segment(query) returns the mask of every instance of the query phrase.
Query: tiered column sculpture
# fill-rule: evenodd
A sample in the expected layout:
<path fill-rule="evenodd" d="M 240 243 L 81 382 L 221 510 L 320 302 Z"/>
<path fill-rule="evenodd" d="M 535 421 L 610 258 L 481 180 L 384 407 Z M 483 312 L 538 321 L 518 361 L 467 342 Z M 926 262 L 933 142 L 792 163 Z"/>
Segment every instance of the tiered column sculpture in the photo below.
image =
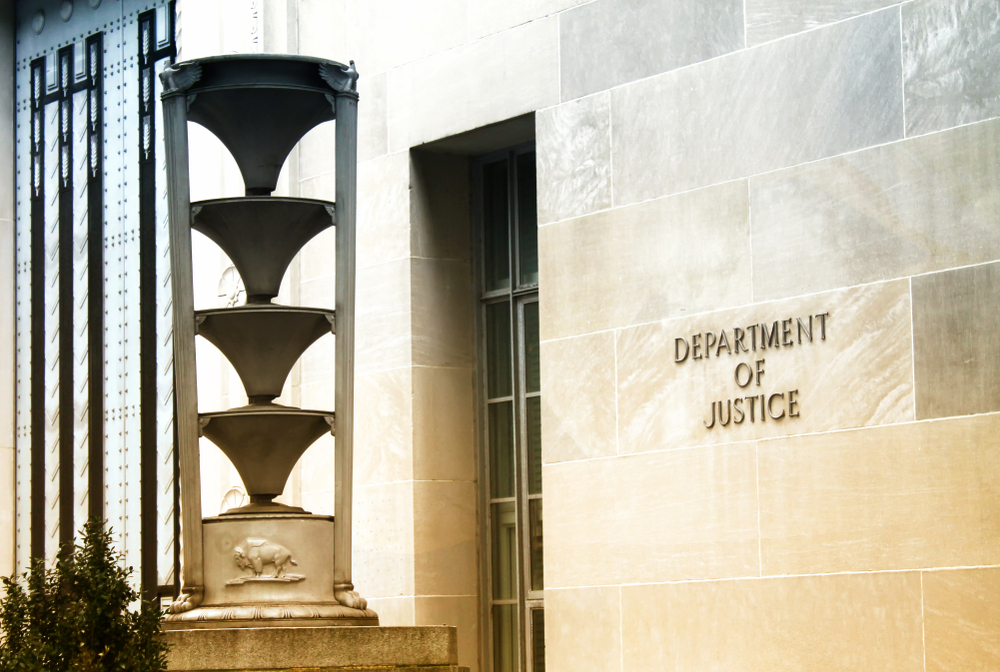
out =
<path fill-rule="evenodd" d="M 181 512 L 181 592 L 165 622 L 165 628 L 334 625 L 378 625 L 378 618 L 352 587 L 351 534 L 357 108 L 356 69 L 321 59 L 268 55 L 239 55 L 207 58 L 175 64 L 161 74 L 168 178 L 173 306 L 174 367 Z M 328 226 L 336 226 L 336 310 L 274 305 L 287 265 L 305 243 Z M 335 202 L 271 196 L 288 153 L 311 128 L 335 120 Z M 187 121 L 202 124 L 225 144 L 239 165 L 247 196 L 190 203 Z M 335 510 L 332 518 L 274 502 L 300 455 L 327 430 L 335 435 Z M 196 311 L 193 304 L 191 228 L 212 238 L 231 258 L 248 290 L 246 306 Z M 334 412 L 294 408 L 275 404 L 292 366 L 310 344 L 332 330 L 336 343 Z M 195 356 L 196 333 L 214 343 L 235 367 L 246 389 L 249 405 L 220 412 L 198 414 Z M 238 469 L 250 497 L 250 504 L 202 521 L 198 440 L 202 434 L 218 445 Z"/>

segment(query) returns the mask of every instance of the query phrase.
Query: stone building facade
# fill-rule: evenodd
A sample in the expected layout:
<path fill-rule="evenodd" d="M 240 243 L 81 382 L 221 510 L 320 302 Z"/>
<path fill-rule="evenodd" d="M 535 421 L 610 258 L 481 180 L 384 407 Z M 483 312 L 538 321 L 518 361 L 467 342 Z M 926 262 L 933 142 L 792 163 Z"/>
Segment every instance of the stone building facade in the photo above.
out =
<path fill-rule="evenodd" d="M 995 351 L 1000 262 L 1000 10 L 993 1 L 597 0 L 181 0 L 173 9 L 178 59 L 245 51 L 293 53 L 358 63 L 360 98 L 354 581 L 386 625 L 457 624 L 462 664 L 480 670 L 967 670 L 1000 667 L 1000 360 Z M 1 572 L 14 570 L 16 535 L 30 535 L 16 477 L 23 374 L 18 370 L 16 322 L 28 314 L 14 273 L 24 205 L 15 212 L 14 143 L 0 133 L 0 303 L 0 376 Z M 320 126 L 292 151 L 278 194 L 332 199 L 333 133 Z M 332 307 L 332 230 L 315 238 L 292 264 L 279 302 Z M 333 511 L 332 443 L 320 441 L 300 460 L 284 498 L 316 512 Z M 239 173 L 220 145 L 193 129 L 192 199 L 242 194 Z M 282 397 L 297 406 L 332 405 L 332 342 L 320 341 L 303 356 Z M 20 1 L 4 15 L 0 116 L 14 127 L 14 71 L 24 65 L 12 38 L 42 4 L 56 26 L 61 3 Z M 239 299 L 238 281 L 211 242 L 195 246 L 199 308 Z M 208 346 L 198 351 L 202 411 L 234 406 L 243 390 L 223 359 Z M 203 513 L 212 516 L 241 497 L 239 479 L 214 447 L 203 445 Z M 76 1 L 71 21 L 84 21 L 93 2 Z M 148 584 L 170 592 L 163 571 Z"/>

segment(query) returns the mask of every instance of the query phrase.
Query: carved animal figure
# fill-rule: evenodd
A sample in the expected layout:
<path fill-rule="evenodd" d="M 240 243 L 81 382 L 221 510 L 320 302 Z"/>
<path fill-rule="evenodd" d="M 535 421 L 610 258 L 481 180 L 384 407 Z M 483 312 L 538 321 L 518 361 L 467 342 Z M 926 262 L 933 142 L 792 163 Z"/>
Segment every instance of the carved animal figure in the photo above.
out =
<path fill-rule="evenodd" d="M 281 545 L 270 542 L 264 539 L 247 539 L 234 549 L 234 560 L 241 569 L 251 569 L 256 579 L 261 577 L 264 567 L 271 564 L 274 568 L 274 572 L 266 576 L 279 577 L 284 576 L 286 564 L 297 565 L 296 561 L 292 559 L 290 551 Z"/>

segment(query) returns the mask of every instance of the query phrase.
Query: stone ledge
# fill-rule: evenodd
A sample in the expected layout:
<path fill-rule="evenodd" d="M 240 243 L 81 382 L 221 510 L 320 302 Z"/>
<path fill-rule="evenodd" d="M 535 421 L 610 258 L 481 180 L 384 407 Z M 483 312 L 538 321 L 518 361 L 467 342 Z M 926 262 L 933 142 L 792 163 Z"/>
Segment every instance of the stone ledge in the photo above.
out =
<path fill-rule="evenodd" d="M 167 658 L 167 669 L 172 672 L 215 672 L 228 671 L 251 672 L 279 672 L 287 669 L 324 671 L 350 668 L 353 672 L 418 670 L 422 672 L 457 672 L 457 628 L 446 626 L 394 627 L 301 627 L 196 629 L 166 631 L 161 634 L 170 647 Z"/>

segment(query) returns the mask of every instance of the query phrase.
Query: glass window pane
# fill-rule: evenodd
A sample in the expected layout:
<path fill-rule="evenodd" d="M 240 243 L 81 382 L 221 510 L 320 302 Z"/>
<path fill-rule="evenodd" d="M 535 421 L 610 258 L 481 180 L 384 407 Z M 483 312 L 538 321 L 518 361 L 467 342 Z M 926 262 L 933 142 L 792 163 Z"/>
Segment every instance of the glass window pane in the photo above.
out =
<path fill-rule="evenodd" d="M 513 497 L 515 493 L 514 483 L 515 465 L 514 455 L 513 424 L 513 402 L 508 401 L 490 404 L 488 409 L 489 441 L 488 449 L 490 457 L 490 497 L 494 499 L 498 498 Z"/>
<path fill-rule="evenodd" d="M 529 519 L 531 587 L 532 591 L 540 591 L 544 589 L 543 570 L 543 540 L 542 517 L 542 499 L 531 499 L 529 503 Z"/>
<path fill-rule="evenodd" d="M 483 204 L 485 267 L 484 290 L 489 291 L 510 289 L 510 270 L 508 172 L 507 159 L 483 165 Z"/>
<path fill-rule="evenodd" d="M 540 392 L 539 336 L 539 319 L 538 302 L 523 304 L 524 320 L 524 338 L 526 393 Z"/>
<path fill-rule="evenodd" d="M 516 508 L 514 502 L 505 502 L 491 505 L 492 563 L 493 585 L 493 599 L 517 599 L 517 531 Z"/>
<path fill-rule="evenodd" d="M 517 174 L 518 230 L 518 248 L 519 286 L 538 284 L 537 221 L 535 159 L 535 152 L 518 155 L 516 160 Z"/>
<path fill-rule="evenodd" d="M 532 661 L 532 672 L 544 672 L 545 668 L 545 660 L 544 653 L 545 649 L 544 638 L 544 609 L 532 609 L 530 613 L 531 617 L 532 645 L 531 657 Z"/>
<path fill-rule="evenodd" d="M 528 488 L 529 494 L 542 494 L 541 440 L 540 397 L 526 398 L 526 438 L 528 478 Z"/>
<path fill-rule="evenodd" d="M 487 395 L 489 399 L 510 396 L 512 392 L 511 337 L 510 304 L 505 302 L 486 305 L 486 319 L 487 379 Z"/>
<path fill-rule="evenodd" d="M 493 605 L 493 672 L 518 672 L 519 667 L 518 640 L 517 605 Z"/>

